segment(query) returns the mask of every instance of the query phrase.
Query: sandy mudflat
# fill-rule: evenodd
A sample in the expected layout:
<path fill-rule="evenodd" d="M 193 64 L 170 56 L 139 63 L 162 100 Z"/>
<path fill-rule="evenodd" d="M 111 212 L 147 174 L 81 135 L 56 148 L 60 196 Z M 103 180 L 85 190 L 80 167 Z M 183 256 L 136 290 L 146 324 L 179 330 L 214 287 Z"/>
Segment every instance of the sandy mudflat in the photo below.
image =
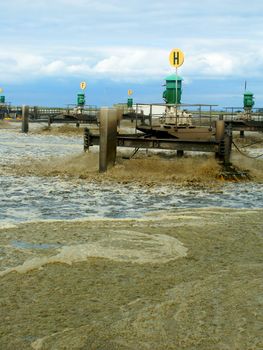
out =
<path fill-rule="evenodd" d="M 37 350 L 88 349 L 110 350 L 115 349 L 169 349 L 246 350 L 263 348 L 262 281 L 262 258 L 263 210 L 249 210 L 219 209 L 183 209 L 166 214 L 160 213 L 137 220 L 106 220 L 39 222 L 2 227 L 0 231 L 0 248 L 1 252 L 0 269 L 0 350 L 33 349 Z"/>

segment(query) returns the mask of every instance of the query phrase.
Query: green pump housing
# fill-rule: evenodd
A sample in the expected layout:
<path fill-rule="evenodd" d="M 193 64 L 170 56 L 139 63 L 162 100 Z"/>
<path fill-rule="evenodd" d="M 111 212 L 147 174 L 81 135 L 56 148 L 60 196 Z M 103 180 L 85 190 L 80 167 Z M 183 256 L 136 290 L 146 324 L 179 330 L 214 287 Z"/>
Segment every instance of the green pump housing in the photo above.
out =
<path fill-rule="evenodd" d="M 84 106 L 85 104 L 85 94 L 83 93 L 79 93 L 77 96 L 77 105 L 80 106 Z"/>
<path fill-rule="evenodd" d="M 127 101 L 127 106 L 128 108 L 132 108 L 133 106 L 133 99 L 132 98 L 128 98 Z"/>
<path fill-rule="evenodd" d="M 5 96 L 0 96 L 0 103 L 5 103 Z"/>
<path fill-rule="evenodd" d="M 165 78 L 166 82 L 165 87 L 166 85 L 166 89 L 163 93 L 163 99 L 165 100 L 166 104 L 180 104 L 181 102 L 182 88 L 182 81 L 183 79 L 179 76 L 175 74 L 171 74 L 173 75 L 168 76 Z M 177 89 L 177 94 L 176 92 Z"/>
<path fill-rule="evenodd" d="M 244 106 L 244 109 L 252 108 L 254 104 L 254 98 L 253 93 L 246 91 L 244 94 L 243 102 Z"/>

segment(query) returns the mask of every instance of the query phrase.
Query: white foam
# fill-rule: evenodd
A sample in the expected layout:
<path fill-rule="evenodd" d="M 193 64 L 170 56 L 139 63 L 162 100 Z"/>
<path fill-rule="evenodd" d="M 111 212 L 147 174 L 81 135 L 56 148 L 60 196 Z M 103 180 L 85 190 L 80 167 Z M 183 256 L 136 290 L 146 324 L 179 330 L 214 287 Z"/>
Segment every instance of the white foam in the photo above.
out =
<path fill-rule="evenodd" d="M 5 222 L 0 222 L 0 229 L 4 229 L 15 228 L 18 226 L 16 225 L 11 223 Z"/>
<path fill-rule="evenodd" d="M 187 255 L 187 249 L 178 239 L 162 234 L 149 234 L 128 230 L 108 231 L 99 241 L 82 244 L 67 246 L 62 247 L 57 255 L 46 257 L 38 257 L 26 261 L 21 265 L 3 270 L 0 274 L 1 277 L 11 272 L 25 273 L 31 270 L 42 268 L 45 264 L 58 263 L 73 264 L 73 263 L 86 261 L 90 257 L 104 258 L 122 262 L 131 262 L 140 264 L 151 263 L 164 263 Z"/>

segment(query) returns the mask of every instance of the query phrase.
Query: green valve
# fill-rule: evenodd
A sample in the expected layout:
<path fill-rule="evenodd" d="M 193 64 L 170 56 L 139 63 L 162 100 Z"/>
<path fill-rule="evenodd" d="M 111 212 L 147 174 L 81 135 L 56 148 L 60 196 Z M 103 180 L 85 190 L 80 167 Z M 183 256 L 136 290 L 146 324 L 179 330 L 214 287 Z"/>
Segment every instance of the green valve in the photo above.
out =
<path fill-rule="evenodd" d="M 5 96 L 0 96 L 0 103 L 5 103 Z"/>
<path fill-rule="evenodd" d="M 132 108 L 133 106 L 133 99 L 132 98 L 128 98 L 127 102 L 127 106 L 128 108 Z"/>
<path fill-rule="evenodd" d="M 163 99 L 165 100 L 166 104 L 180 104 L 181 102 L 182 88 L 182 81 L 183 79 L 179 76 L 175 74 L 173 74 L 165 78 L 166 82 L 165 87 L 166 85 L 166 89 L 163 93 Z"/>
<path fill-rule="evenodd" d="M 244 94 L 243 102 L 244 104 L 244 109 L 248 108 L 252 108 L 254 104 L 254 98 L 253 93 L 246 91 Z"/>
<path fill-rule="evenodd" d="M 85 104 L 85 94 L 81 93 L 82 94 L 78 94 L 77 97 L 77 105 L 80 106 L 84 106 Z"/>

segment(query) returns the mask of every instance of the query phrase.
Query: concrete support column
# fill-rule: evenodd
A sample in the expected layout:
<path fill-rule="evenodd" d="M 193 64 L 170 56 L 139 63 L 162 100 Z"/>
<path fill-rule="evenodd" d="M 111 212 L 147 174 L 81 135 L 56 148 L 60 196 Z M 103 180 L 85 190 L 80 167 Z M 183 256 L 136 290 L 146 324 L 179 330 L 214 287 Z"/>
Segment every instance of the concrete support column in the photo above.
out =
<path fill-rule="evenodd" d="M 27 133 L 29 129 L 29 106 L 23 105 L 22 108 L 22 131 L 23 133 Z"/>
<path fill-rule="evenodd" d="M 123 117 L 124 109 L 124 107 L 117 107 L 116 114 L 117 112 L 117 126 L 120 127 L 120 123 Z"/>
<path fill-rule="evenodd" d="M 108 168 L 114 166 L 116 158 L 117 138 L 117 113 L 116 109 L 108 108 L 100 108 L 100 140 L 99 163 L 99 172 L 106 172 Z"/>
<path fill-rule="evenodd" d="M 36 106 L 34 106 L 34 119 L 37 119 L 38 117 L 38 107 Z"/>
<path fill-rule="evenodd" d="M 224 120 L 217 120 L 216 123 L 216 140 L 218 143 L 218 150 L 216 154 L 216 156 L 219 160 L 223 162 L 224 165 L 231 165 L 230 160 L 232 141 L 232 130 L 231 125 L 229 125 L 226 130 Z"/>
<path fill-rule="evenodd" d="M 241 130 L 240 133 L 240 138 L 244 138 L 245 137 L 244 130 Z"/>
<path fill-rule="evenodd" d="M 184 154 L 184 150 L 177 150 L 177 157 L 183 157 Z"/>
<path fill-rule="evenodd" d="M 216 133 L 215 138 L 216 136 L 216 141 L 218 141 L 218 142 L 222 140 L 223 140 L 225 131 L 225 124 L 224 120 L 217 120 L 216 123 Z"/>
<path fill-rule="evenodd" d="M 224 146 L 225 150 L 224 157 L 224 164 L 227 165 L 231 165 L 230 159 L 232 147 L 232 128 L 231 124 L 227 127 L 224 139 Z"/>

